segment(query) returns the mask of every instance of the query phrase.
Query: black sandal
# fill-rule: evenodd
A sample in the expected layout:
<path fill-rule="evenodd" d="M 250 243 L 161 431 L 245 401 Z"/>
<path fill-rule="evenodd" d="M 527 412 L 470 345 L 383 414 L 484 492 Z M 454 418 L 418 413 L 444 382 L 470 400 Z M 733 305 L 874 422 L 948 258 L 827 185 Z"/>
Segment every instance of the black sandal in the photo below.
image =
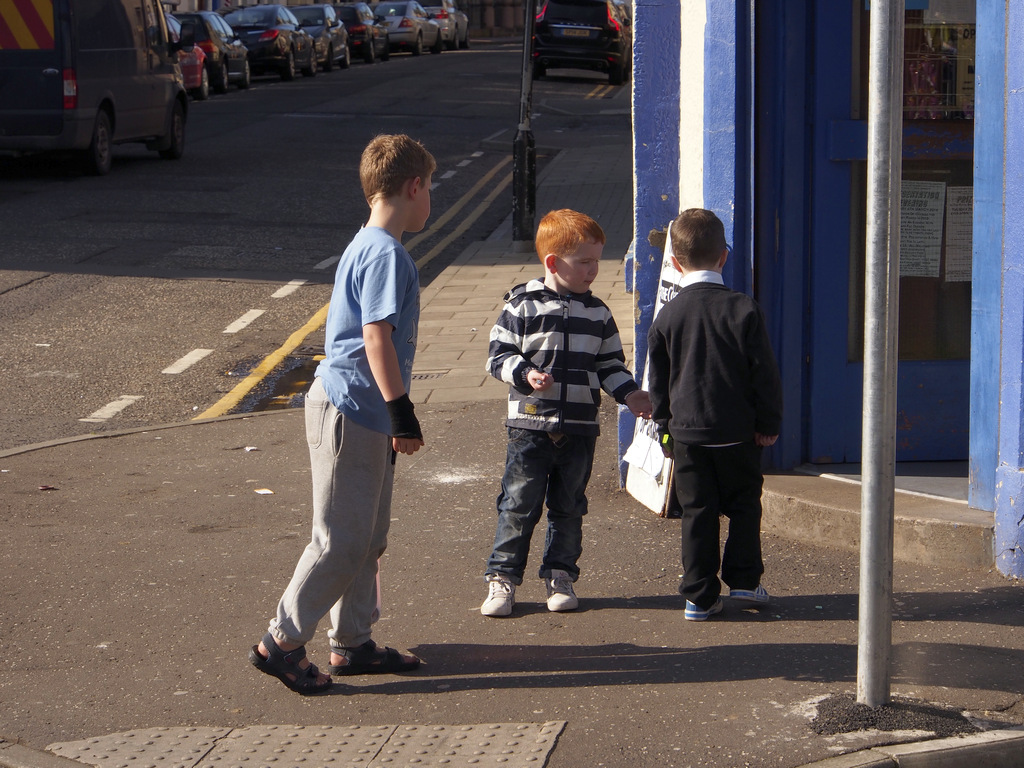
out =
<path fill-rule="evenodd" d="M 260 671 L 277 678 L 291 690 L 303 695 L 318 694 L 326 691 L 334 684 L 330 681 L 323 685 L 317 685 L 319 670 L 315 665 L 311 664 L 304 669 L 298 663 L 307 656 L 304 645 L 286 653 L 276 643 L 272 635 L 267 632 L 262 641 L 268 652 L 268 657 L 264 658 L 260 653 L 258 645 L 253 646 L 249 653 L 249 661 Z"/>
<path fill-rule="evenodd" d="M 344 665 L 328 665 L 328 672 L 333 676 L 368 674 L 397 673 L 412 671 L 420 666 L 421 660 L 414 656 L 412 661 L 405 660 L 399 652 L 389 647 L 382 650 L 377 647 L 373 640 L 369 640 L 356 648 L 342 648 L 332 647 L 331 652 L 343 656 L 349 661 Z"/>

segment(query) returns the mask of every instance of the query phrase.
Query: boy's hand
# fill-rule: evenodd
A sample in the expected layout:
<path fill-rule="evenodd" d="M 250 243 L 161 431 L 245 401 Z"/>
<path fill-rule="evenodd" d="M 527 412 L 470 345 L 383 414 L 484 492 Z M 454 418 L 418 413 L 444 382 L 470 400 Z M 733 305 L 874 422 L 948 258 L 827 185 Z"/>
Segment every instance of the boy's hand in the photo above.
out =
<path fill-rule="evenodd" d="M 544 391 L 551 387 L 553 383 L 553 379 L 551 375 L 538 369 L 535 369 L 528 372 L 527 377 L 527 381 L 535 391 Z"/>
<path fill-rule="evenodd" d="M 778 435 L 764 435 L 760 433 L 755 433 L 755 444 L 760 447 L 770 447 L 777 441 Z"/>
<path fill-rule="evenodd" d="M 653 406 L 648 392 L 643 390 L 636 390 L 625 397 L 625 404 L 633 415 L 637 417 L 650 418 L 652 414 Z"/>
<path fill-rule="evenodd" d="M 393 437 L 392 442 L 393 448 L 395 452 L 404 454 L 411 455 L 424 445 L 423 439 L 419 438 Z"/>

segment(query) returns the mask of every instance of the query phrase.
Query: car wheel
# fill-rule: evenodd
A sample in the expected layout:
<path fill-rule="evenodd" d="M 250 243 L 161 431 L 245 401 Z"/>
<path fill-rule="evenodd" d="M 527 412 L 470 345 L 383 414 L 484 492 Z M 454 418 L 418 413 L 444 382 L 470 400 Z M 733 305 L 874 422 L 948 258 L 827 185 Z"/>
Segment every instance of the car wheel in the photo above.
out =
<path fill-rule="evenodd" d="M 200 85 L 191 91 L 191 94 L 195 100 L 200 101 L 208 99 L 210 94 L 210 85 L 209 74 L 205 65 L 201 70 Z"/>
<path fill-rule="evenodd" d="M 533 68 L 533 80 L 539 80 L 545 77 L 546 73 L 546 68 L 541 64 L 535 64 Z"/>
<path fill-rule="evenodd" d="M 334 68 L 334 57 L 335 59 L 333 44 L 328 47 L 327 55 L 322 69 L 326 72 L 331 72 Z"/>
<path fill-rule="evenodd" d="M 111 146 L 111 128 L 109 114 L 101 108 L 97 114 L 90 144 L 83 157 L 85 171 L 91 175 L 102 176 L 109 173 L 112 161 Z"/>
<path fill-rule="evenodd" d="M 453 32 L 451 39 L 445 43 L 445 47 L 450 51 L 456 49 L 458 45 L 458 30 L 457 25 Z"/>
<path fill-rule="evenodd" d="M 444 49 L 444 42 L 441 34 L 439 29 L 434 43 L 434 44 L 430 49 L 431 54 L 440 54 Z"/>
<path fill-rule="evenodd" d="M 315 49 L 311 48 L 309 52 L 309 59 L 308 66 L 302 69 L 302 73 L 304 77 L 314 77 L 317 73 L 318 69 L 318 65 L 316 57 Z"/>
<path fill-rule="evenodd" d="M 180 159 L 184 153 L 185 135 L 185 111 L 180 101 L 176 101 L 173 108 L 172 112 L 169 137 L 167 137 L 169 143 L 166 149 L 160 150 L 160 156 L 165 159 Z"/>
<path fill-rule="evenodd" d="M 226 58 L 222 58 L 221 64 L 217 69 L 217 76 L 214 85 L 215 92 L 221 94 L 226 93 L 229 87 L 229 81 L 228 62 Z"/>
<path fill-rule="evenodd" d="M 238 81 L 237 85 L 239 89 L 247 89 L 251 83 L 251 68 L 247 58 L 244 62 L 242 78 Z"/>
<path fill-rule="evenodd" d="M 615 86 L 619 86 L 623 85 L 625 79 L 624 68 L 622 64 L 612 64 L 609 68 L 609 77 L 608 75 L 609 84 Z"/>
<path fill-rule="evenodd" d="M 348 69 L 351 64 L 351 55 L 350 50 L 347 44 L 344 47 L 344 51 L 342 57 L 338 60 L 339 68 L 344 69 Z"/>
<path fill-rule="evenodd" d="M 468 25 L 464 30 L 462 39 L 460 42 L 459 47 L 464 50 L 468 50 L 470 48 L 470 44 L 468 34 Z"/>
<path fill-rule="evenodd" d="M 281 79 L 287 81 L 294 80 L 296 73 L 295 60 L 293 51 L 289 50 L 284 64 L 281 71 Z"/>
<path fill-rule="evenodd" d="M 373 38 L 369 38 L 364 44 L 363 60 L 367 64 L 373 64 L 376 58 L 376 54 L 374 46 L 375 42 Z"/>
<path fill-rule="evenodd" d="M 412 47 L 412 51 L 411 52 L 413 56 L 418 56 L 422 54 L 423 50 L 422 39 L 422 35 L 417 35 L 417 36 Z"/>
<path fill-rule="evenodd" d="M 382 52 L 380 56 L 381 60 L 385 62 L 389 60 L 390 56 L 390 41 L 389 36 L 385 35 L 384 44 Z"/>

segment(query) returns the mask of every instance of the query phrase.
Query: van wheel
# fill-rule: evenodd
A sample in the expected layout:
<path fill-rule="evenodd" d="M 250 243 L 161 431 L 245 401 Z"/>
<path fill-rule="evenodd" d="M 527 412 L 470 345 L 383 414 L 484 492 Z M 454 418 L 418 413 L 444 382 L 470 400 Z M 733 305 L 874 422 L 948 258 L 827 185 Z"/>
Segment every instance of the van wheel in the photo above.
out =
<path fill-rule="evenodd" d="M 184 109 L 180 101 L 176 101 L 173 108 L 172 112 L 169 137 L 168 135 L 167 140 L 169 141 L 168 148 L 159 151 L 160 156 L 165 159 L 178 159 L 182 157 L 184 151 L 185 135 L 185 114 Z"/>
<path fill-rule="evenodd" d="M 108 113 L 101 109 L 97 114 L 90 145 L 83 158 L 86 172 L 92 175 L 101 176 L 105 175 L 110 171 L 112 159 L 111 150 L 111 132 L 110 119 Z"/>

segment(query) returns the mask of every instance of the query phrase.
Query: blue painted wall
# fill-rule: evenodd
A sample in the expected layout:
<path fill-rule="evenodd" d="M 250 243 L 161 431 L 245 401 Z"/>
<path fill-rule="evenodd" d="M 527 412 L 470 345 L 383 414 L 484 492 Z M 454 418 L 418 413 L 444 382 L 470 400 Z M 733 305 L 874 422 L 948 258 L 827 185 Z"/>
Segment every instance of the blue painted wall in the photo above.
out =
<path fill-rule="evenodd" d="M 661 250 L 650 245 L 649 236 L 652 231 L 665 229 L 678 212 L 679 160 L 679 54 L 681 34 L 679 0 L 636 0 L 634 12 L 634 60 L 633 64 L 634 114 L 635 224 L 632 269 L 627 271 L 627 285 L 632 281 L 634 289 L 635 369 L 638 380 L 642 377 L 647 353 L 646 333 L 652 321 L 662 256 Z M 632 438 L 635 421 L 626 409 L 620 409 L 618 431 L 621 456 Z M 620 481 L 624 483 L 625 464 L 620 462 Z"/>
<path fill-rule="evenodd" d="M 1020 55 L 1019 41 L 1024 38 L 1024 6 L 1020 3 L 1006 3 L 1006 34 L 1003 40 L 1016 41 L 1005 58 L 1005 152 L 1002 157 L 1005 176 L 1003 208 L 1001 357 L 999 425 L 999 460 L 996 472 L 995 551 L 997 569 L 1006 575 L 1024 579 L 1024 463 L 1024 399 L 1022 395 L 1024 335 L 1024 224 L 1019 213 L 1024 205 L 1024 56 Z"/>

